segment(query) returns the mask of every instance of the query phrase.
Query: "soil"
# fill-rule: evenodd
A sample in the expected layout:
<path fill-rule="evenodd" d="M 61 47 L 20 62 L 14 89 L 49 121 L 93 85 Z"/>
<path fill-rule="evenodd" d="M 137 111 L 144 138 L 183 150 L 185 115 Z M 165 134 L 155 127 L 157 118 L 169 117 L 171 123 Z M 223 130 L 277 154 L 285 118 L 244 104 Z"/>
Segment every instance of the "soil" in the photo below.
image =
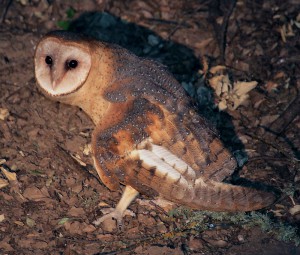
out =
<path fill-rule="evenodd" d="M 240 166 L 231 181 L 237 183 L 244 179 L 262 183 L 281 191 L 280 197 L 275 204 L 261 212 L 276 222 L 298 228 L 300 220 L 300 164 L 299 107 L 300 71 L 300 6 L 297 0 L 279 1 L 209 1 L 134 0 L 116 1 L 102 0 L 87 1 L 5 0 L 0 3 L 0 150 L 1 178 L 9 184 L 0 189 L 0 254 L 220 254 L 256 254 L 275 255 L 300 254 L 300 249 L 292 238 L 278 239 L 276 234 L 257 226 L 246 227 L 207 218 L 207 223 L 215 226 L 207 229 L 186 228 L 188 221 L 183 215 L 172 217 L 158 208 L 142 202 L 148 197 L 142 196 L 129 207 L 131 213 L 125 217 L 123 229 L 118 231 L 110 226 L 95 227 L 92 222 L 100 216 L 105 207 L 115 207 L 123 191 L 110 192 L 97 177 L 89 153 L 89 146 L 93 124 L 81 109 L 61 104 L 48 100 L 38 91 L 34 78 L 33 59 L 36 42 L 48 31 L 65 28 L 87 34 L 101 40 L 117 43 L 139 55 L 156 59 L 166 65 L 191 95 L 200 112 L 218 129 L 225 144 L 235 154 Z M 211 87 L 209 68 L 219 65 L 225 66 L 231 81 L 258 81 L 257 86 L 248 93 L 249 98 L 235 109 L 229 106 L 221 112 L 217 107 L 220 100 Z M 16 174 L 16 178 L 5 175 L 3 169 Z"/>

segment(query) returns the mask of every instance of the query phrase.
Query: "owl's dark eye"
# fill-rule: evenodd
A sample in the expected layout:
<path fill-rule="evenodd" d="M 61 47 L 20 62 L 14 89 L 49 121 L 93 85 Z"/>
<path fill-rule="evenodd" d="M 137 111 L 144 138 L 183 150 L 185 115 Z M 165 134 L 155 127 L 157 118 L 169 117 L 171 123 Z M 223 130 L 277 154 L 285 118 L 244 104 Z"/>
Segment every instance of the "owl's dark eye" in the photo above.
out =
<path fill-rule="evenodd" d="M 71 60 L 67 63 L 67 67 L 70 69 L 75 69 L 77 67 L 78 63 L 78 61 L 76 60 Z"/>
<path fill-rule="evenodd" d="M 50 66 L 52 66 L 53 62 L 52 58 L 50 56 L 46 56 L 45 61 L 46 64 Z"/>

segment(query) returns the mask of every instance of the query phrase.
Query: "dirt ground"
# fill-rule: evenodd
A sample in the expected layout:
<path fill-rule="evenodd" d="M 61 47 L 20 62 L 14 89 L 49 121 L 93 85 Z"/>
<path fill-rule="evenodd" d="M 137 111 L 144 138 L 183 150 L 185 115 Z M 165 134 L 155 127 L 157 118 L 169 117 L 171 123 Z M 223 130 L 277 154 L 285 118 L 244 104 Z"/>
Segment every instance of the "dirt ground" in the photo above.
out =
<path fill-rule="evenodd" d="M 100 0 L 88 1 L 5 0 L 0 2 L 0 176 L 0 254 L 166 254 L 233 254 L 295 255 L 300 254 L 299 224 L 300 220 L 300 138 L 299 134 L 300 122 L 299 112 L 300 106 L 300 6 L 298 0 L 280 1 L 212 1 L 131 0 L 119 1 Z M 102 40 L 117 43 L 139 55 L 156 59 L 166 65 L 192 96 L 201 113 L 218 129 L 225 144 L 237 159 L 240 167 L 231 182 L 238 183 L 245 179 L 265 184 L 280 191 L 281 195 L 275 204 L 257 214 L 246 214 L 249 223 L 243 218 L 238 221 L 221 218 L 212 214 L 204 214 L 201 226 L 194 220 L 198 214 L 177 213 L 175 217 L 143 202 L 146 197 L 142 196 L 129 207 L 131 215 L 125 216 L 123 231 L 117 231 L 108 227 L 96 227 L 91 223 L 101 215 L 104 207 L 115 207 L 122 192 L 110 192 L 98 179 L 91 162 L 89 147 L 93 123 L 79 108 L 64 105 L 48 100 L 36 88 L 33 67 L 33 57 L 35 46 L 41 36 L 49 31 L 63 28 L 81 32 Z M 244 88 L 253 84 L 251 91 L 245 91 Z M 237 89 L 238 83 L 243 89 L 240 95 Z"/>

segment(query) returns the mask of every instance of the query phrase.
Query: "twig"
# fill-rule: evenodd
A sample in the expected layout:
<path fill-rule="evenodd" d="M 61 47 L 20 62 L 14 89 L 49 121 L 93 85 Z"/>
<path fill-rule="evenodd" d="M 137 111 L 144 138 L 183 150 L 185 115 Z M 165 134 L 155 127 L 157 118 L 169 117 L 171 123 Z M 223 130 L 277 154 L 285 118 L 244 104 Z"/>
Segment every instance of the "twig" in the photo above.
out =
<path fill-rule="evenodd" d="M 255 139 L 259 141 L 264 143 L 265 144 L 272 147 L 277 150 L 283 155 L 294 163 L 299 163 L 299 162 L 296 157 L 293 156 L 295 155 L 291 155 L 291 152 L 286 152 L 283 148 L 278 142 L 278 139 L 277 141 L 275 136 L 274 139 L 266 139 L 266 135 L 264 134 L 260 134 L 260 132 L 258 132 L 258 135 L 255 134 L 251 132 L 246 132 L 246 135 L 250 136 L 250 137 Z M 275 142 L 269 142 L 266 140 L 271 140 Z"/>
<path fill-rule="evenodd" d="M 287 108 L 276 120 L 272 122 L 268 129 L 271 133 L 278 135 L 285 131 L 285 130 L 289 125 L 296 117 L 300 115 L 300 96 L 298 93 L 298 96 L 296 98 Z"/>
<path fill-rule="evenodd" d="M 216 1 L 212 1 L 210 8 L 209 16 L 209 20 L 213 25 L 218 43 L 220 51 L 221 64 L 225 65 L 225 55 L 227 40 L 227 30 L 230 17 L 236 5 L 236 0 L 229 0 L 225 1 L 218 1 L 216 5 Z M 218 15 L 221 11 L 220 9 L 221 5 L 224 5 L 225 12 L 221 26 L 218 25 L 216 21 Z M 225 6 L 228 3 L 229 6 Z"/>
<path fill-rule="evenodd" d="M 1 23 L 4 23 L 6 15 L 10 6 L 12 2 L 12 0 L 7 0 L 3 2 L 0 4 L 4 7 L 2 12 L 0 18 Z"/>

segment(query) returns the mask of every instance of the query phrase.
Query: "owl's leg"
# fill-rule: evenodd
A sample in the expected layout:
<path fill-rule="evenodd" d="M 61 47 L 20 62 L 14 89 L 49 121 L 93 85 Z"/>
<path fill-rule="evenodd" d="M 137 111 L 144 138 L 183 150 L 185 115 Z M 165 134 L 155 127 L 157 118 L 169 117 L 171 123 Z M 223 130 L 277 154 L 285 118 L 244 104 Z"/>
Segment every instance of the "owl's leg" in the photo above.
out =
<path fill-rule="evenodd" d="M 128 185 L 126 186 L 121 198 L 116 207 L 113 211 L 105 215 L 93 222 L 96 225 L 98 225 L 108 219 L 112 219 L 112 218 L 116 220 L 119 228 L 121 228 L 123 215 L 127 208 L 130 204 L 136 197 L 139 193 L 138 191 L 131 187 L 131 186 Z"/>

